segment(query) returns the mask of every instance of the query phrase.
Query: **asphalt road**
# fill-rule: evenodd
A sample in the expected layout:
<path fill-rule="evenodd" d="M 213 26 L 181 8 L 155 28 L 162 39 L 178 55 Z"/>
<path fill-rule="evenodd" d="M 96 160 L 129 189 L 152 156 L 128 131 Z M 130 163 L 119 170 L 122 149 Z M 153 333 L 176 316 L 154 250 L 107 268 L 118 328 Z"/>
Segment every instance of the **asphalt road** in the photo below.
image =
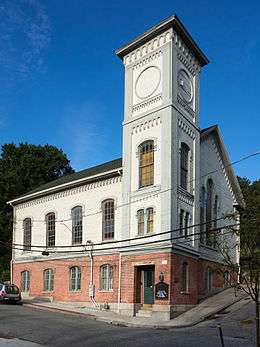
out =
<path fill-rule="evenodd" d="M 224 336 L 225 347 L 234 346 L 238 347 L 250 346 L 254 346 L 254 325 L 252 320 L 254 309 L 253 303 L 247 300 L 235 304 L 224 313 L 219 316 L 204 322 L 194 327 L 188 328 L 164 330 L 155 329 L 133 328 L 112 325 L 81 316 L 48 311 L 19 305 L 0 305 L 0 337 L 13 337 L 33 342 L 52 347 L 60 347 L 105 346 L 153 346 L 197 347 L 200 346 L 220 347 L 221 345 L 218 333 L 217 323 L 221 323 Z"/>

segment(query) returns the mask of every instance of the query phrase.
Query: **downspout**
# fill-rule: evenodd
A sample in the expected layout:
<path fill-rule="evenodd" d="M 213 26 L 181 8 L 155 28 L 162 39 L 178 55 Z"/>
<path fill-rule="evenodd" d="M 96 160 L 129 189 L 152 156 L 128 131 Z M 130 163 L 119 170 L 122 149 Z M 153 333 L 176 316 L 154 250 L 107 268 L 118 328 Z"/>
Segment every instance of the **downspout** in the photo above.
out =
<path fill-rule="evenodd" d="M 90 279 L 88 291 L 88 295 L 90 300 L 94 306 L 100 309 L 100 305 L 95 301 L 94 297 L 94 293 L 93 276 L 93 242 L 91 241 L 87 241 L 87 244 L 91 247 L 88 254 L 90 259 Z"/>
<path fill-rule="evenodd" d="M 13 210 L 13 219 L 12 236 L 12 256 L 10 262 L 10 281 L 11 285 L 13 282 L 13 264 L 14 254 L 14 250 L 13 246 L 15 239 L 14 241 L 15 229 L 16 213 L 16 212 L 15 208 L 11 202 L 9 204 L 12 206 Z"/>
<path fill-rule="evenodd" d="M 118 313 L 120 313 L 120 309 L 121 295 L 121 263 L 122 257 L 120 251 L 119 253 L 119 263 L 118 278 L 118 305 L 117 309 Z"/>

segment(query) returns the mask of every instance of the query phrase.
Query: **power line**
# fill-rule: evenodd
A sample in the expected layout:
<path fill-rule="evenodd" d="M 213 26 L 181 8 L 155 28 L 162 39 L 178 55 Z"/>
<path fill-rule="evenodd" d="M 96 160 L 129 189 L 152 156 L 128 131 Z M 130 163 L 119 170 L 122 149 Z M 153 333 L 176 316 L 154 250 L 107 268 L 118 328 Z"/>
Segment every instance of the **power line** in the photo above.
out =
<path fill-rule="evenodd" d="M 191 183 L 195 181 L 222 170 L 222 169 L 236 164 L 248 159 L 252 157 L 260 154 L 260 151 L 257 151 L 257 152 L 250 154 L 230 163 L 225 165 L 219 169 L 214 170 L 207 173 L 196 178 L 191 179 L 188 183 Z M 150 198 L 151 197 L 156 196 L 156 195 L 165 193 L 174 189 L 175 189 L 175 187 L 173 188 L 168 188 L 155 193 L 148 194 Z M 132 204 L 143 200 L 143 198 L 140 199 L 133 202 L 129 202 L 116 206 L 116 208 L 121 208 Z M 98 211 L 92 213 L 83 215 L 84 219 L 86 217 L 97 215 L 102 213 L 102 211 Z M 216 184 L 228 198 L 228 199 L 232 200 L 229 195 L 225 192 L 223 188 L 215 182 L 214 181 L 215 186 Z M 56 222 L 63 222 L 72 220 L 72 218 L 67 218 L 69 219 L 56 220 Z M 33 220 L 33 222 L 46 222 L 45 218 L 44 220 Z M 16 223 L 16 221 L 25 221 L 20 219 L 13 220 L 13 222 Z"/>
<path fill-rule="evenodd" d="M 187 236 L 183 235 L 180 236 L 163 239 L 157 240 L 155 240 L 143 243 L 139 243 L 131 244 L 120 246 L 107 247 L 95 249 L 90 245 L 92 251 L 105 251 L 117 249 L 118 250 L 133 247 L 146 246 L 152 244 L 181 239 L 187 238 Z M 209 231 L 204 232 L 200 232 L 189 234 L 189 237 L 192 236 L 204 234 L 212 234 L 213 232 L 220 231 L 223 229 L 233 228 L 238 226 L 241 224 L 239 223 L 234 223 L 236 224 L 225 225 L 227 226 L 212 229 Z M 62 254 L 67 253 L 65 254 L 74 253 L 72 254 L 85 252 L 87 251 L 86 249 L 82 250 L 72 250 L 74 251 L 69 250 L 63 251 L 47 249 L 45 248 L 47 253 L 54 254 L 60 253 Z M 24 250 L 23 248 L 15 247 L 2 241 L 0 241 L 0 243 L 8 246 L 12 248 L 13 249 L 20 250 Z M 32 252 L 38 252 L 42 253 L 42 250 L 29 250 Z"/>
<path fill-rule="evenodd" d="M 221 217 L 214 219 L 201 223 L 190 225 L 186 227 L 178 228 L 158 233 L 154 233 L 150 235 L 137 236 L 137 237 L 120 240 L 109 241 L 105 241 L 98 243 L 93 244 L 91 245 L 96 246 L 115 243 L 127 242 L 136 240 L 145 239 L 151 237 L 153 237 L 163 235 L 170 233 L 181 231 L 186 231 L 184 230 L 189 229 L 205 225 L 222 220 L 223 220 L 234 217 L 234 213 L 233 214 L 222 217 Z M 66 248 L 70 247 L 71 248 L 75 248 L 85 246 L 85 245 L 80 244 L 78 245 L 57 245 L 54 247 L 61 248 Z M 36 248 L 41 248 L 46 249 L 46 246 L 42 245 L 31 245 L 31 247 Z M 27 246 L 23 244 L 13 243 L 13 245 L 18 246 Z"/>

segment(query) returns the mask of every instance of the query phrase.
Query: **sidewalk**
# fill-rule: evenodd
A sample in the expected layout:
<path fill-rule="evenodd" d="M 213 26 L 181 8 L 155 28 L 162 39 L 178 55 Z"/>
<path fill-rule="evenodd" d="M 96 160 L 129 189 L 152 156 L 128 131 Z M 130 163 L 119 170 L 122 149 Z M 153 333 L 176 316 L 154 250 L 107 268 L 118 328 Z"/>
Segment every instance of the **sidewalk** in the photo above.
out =
<path fill-rule="evenodd" d="M 28 341 L 22 340 L 15 338 L 1 338 L 0 336 L 0 347 L 43 347 L 43 345 L 42 345 Z"/>
<path fill-rule="evenodd" d="M 27 306 L 36 307 L 40 309 L 45 309 L 67 313 L 83 315 L 92 319 L 116 325 L 120 325 L 132 327 L 175 328 L 179 328 L 192 326 L 223 310 L 234 303 L 243 299 L 246 297 L 246 293 L 240 292 L 236 297 L 233 288 L 229 288 L 205 300 L 190 310 L 169 321 L 163 321 L 153 318 L 154 317 L 149 318 L 133 317 L 123 316 L 111 311 L 105 311 L 94 308 L 90 308 L 84 305 L 84 302 L 35 302 L 32 300 L 28 300 L 24 301 L 24 305 Z"/>

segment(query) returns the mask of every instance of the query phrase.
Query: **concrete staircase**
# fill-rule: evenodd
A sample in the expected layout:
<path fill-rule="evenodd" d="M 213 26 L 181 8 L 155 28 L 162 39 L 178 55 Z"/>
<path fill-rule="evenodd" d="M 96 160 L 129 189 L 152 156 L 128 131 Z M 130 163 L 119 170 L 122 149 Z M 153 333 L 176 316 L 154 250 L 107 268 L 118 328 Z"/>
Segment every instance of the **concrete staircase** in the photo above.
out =
<path fill-rule="evenodd" d="M 151 304 L 143 304 L 140 310 L 136 313 L 136 317 L 147 318 L 151 317 L 153 312 L 153 305 Z"/>

